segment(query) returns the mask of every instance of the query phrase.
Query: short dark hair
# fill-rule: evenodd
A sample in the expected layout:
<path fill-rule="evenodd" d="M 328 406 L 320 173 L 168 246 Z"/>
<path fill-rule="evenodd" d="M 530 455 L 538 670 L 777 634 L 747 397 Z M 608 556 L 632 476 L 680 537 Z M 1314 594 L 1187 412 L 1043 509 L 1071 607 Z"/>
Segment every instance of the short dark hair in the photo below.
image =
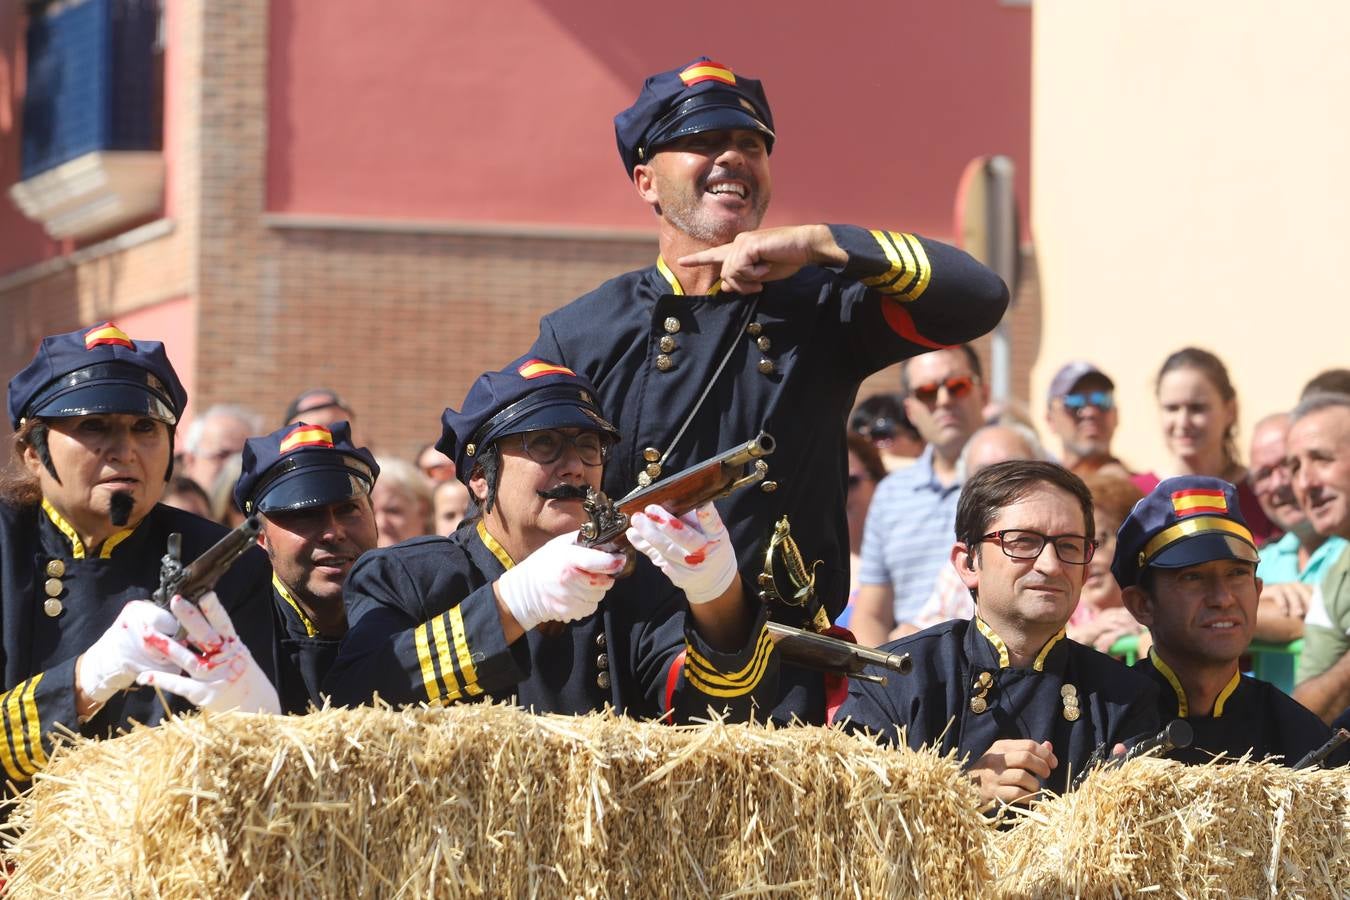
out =
<path fill-rule="evenodd" d="M 896 437 L 902 434 L 915 440 L 921 439 L 917 430 L 910 421 L 898 394 L 881 393 L 870 396 L 858 403 L 850 419 L 849 431 L 873 440 Z"/>
<path fill-rule="evenodd" d="M 1338 408 L 1350 411 L 1350 394 L 1327 392 L 1316 392 L 1305 395 L 1289 415 L 1291 425 L 1311 414 L 1327 409 Z"/>
<path fill-rule="evenodd" d="M 1300 396 L 1300 400 L 1305 399 L 1311 395 L 1319 393 L 1350 394 L 1350 369 L 1340 368 L 1333 368 L 1321 372 L 1308 381 L 1302 390 Z"/>
<path fill-rule="evenodd" d="M 1080 478 L 1059 464 L 1036 460 L 1010 460 L 986 466 L 962 486 L 958 502 L 955 524 L 956 540 L 964 543 L 975 553 L 990 524 L 1002 509 L 1022 499 L 1036 487 L 1046 485 L 1064 490 L 1078 501 L 1084 517 L 1085 535 L 1090 538 L 1095 534 L 1092 494 Z"/>
<path fill-rule="evenodd" d="M 983 379 L 982 365 L 978 355 L 971 344 L 961 344 L 952 347 L 942 348 L 946 350 L 955 350 L 964 353 L 972 373 L 979 379 Z M 908 369 L 909 365 L 915 357 L 911 357 L 901 363 L 900 374 L 901 392 L 906 396 L 910 393 L 912 386 L 909 381 Z M 942 349 L 929 352 L 942 352 Z"/>

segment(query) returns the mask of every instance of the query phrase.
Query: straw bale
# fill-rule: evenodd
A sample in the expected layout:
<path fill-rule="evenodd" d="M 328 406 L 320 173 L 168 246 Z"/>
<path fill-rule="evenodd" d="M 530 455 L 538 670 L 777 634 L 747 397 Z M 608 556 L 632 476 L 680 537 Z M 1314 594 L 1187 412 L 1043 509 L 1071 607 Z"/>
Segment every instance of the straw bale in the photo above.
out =
<path fill-rule="evenodd" d="M 198 714 L 101 742 L 83 741 L 55 755 L 11 820 L 21 830 L 5 856 L 15 867 L 8 896 L 263 897 L 677 897 L 692 896 L 929 897 L 980 896 L 989 883 L 989 829 L 977 809 L 977 793 L 954 762 L 930 752 L 887 749 L 828 728 L 775 729 L 719 723 L 679 728 L 606 716 L 537 717 L 503 706 L 473 705 L 443 709 L 332 709 L 297 718 Z"/>
<path fill-rule="evenodd" d="M 1059 897 L 1109 898 L 1141 895 L 1190 898 L 1231 897 L 1350 897 L 1350 773 L 1344 769 L 1295 771 L 1272 763 L 1244 762 L 1187 767 L 1172 761 L 1142 759 L 1092 774 L 1077 791 L 1039 804 L 1015 826 L 994 838 L 999 889 L 1006 898 Z"/>

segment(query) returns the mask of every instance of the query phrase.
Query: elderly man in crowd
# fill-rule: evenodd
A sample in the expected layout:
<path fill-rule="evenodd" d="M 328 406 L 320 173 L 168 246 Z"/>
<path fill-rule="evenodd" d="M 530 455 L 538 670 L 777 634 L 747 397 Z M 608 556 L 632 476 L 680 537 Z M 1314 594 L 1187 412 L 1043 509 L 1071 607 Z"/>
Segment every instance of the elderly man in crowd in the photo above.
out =
<path fill-rule="evenodd" d="M 1253 429 L 1249 455 L 1251 487 L 1266 517 L 1284 532 L 1284 536 L 1262 548 L 1257 574 L 1263 583 L 1255 633 L 1257 638 L 1278 642 L 1293 640 L 1303 635 L 1303 621 L 1314 590 L 1348 544 L 1342 537 L 1321 535 L 1304 513 L 1295 494 L 1287 460 L 1287 437 L 1291 426 L 1288 413 L 1277 413 L 1260 420 Z"/>
<path fill-rule="evenodd" d="M 261 432 L 262 420 L 256 413 L 241 406 L 223 404 L 210 407 L 191 423 L 188 429 L 182 456 L 181 474 L 190 478 L 206 491 L 211 491 L 223 466 L 228 459 L 242 450 L 246 439 Z"/>
<path fill-rule="evenodd" d="M 889 653 L 910 653 L 915 663 L 910 677 L 890 677 L 885 684 L 851 678 L 848 698 L 833 718 L 850 730 L 868 730 L 885 743 L 905 742 L 913 748 L 935 743 L 943 754 L 955 750 L 986 799 L 1013 803 L 1046 788 L 1061 794 L 1101 745 L 1119 752 L 1124 741 L 1157 731 L 1156 691 L 1147 678 L 1065 636 L 1065 626 L 1076 604 L 1095 546 L 1092 498 L 1080 479 L 1054 463 L 1015 460 L 991 465 L 969 480 L 961 491 L 949 560 L 977 601 L 974 618 L 947 622 L 885 645 Z"/>
<path fill-rule="evenodd" d="M 1319 535 L 1350 538 L 1350 394 L 1315 393 L 1300 402 L 1291 415 L 1292 422 L 1287 441 L 1288 464 L 1301 509 Z M 1294 697 L 1329 723 L 1350 706 L 1350 554 L 1344 552 L 1328 567 L 1325 578 L 1313 594 L 1305 620 L 1304 646 L 1299 663 Z"/>

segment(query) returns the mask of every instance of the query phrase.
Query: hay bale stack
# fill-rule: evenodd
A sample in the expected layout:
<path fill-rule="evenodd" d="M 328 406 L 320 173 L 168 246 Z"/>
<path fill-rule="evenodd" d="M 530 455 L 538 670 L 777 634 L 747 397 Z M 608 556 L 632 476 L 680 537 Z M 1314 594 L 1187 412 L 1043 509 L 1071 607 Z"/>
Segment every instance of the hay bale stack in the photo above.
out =
<path fill-rule="evenodd" d="M 1350 773 L 1343 769 L 1295 771 L 1268 762 L 1186 767 L 1171 761 L 1141 759 L 1093 774 L 1077 791 L 1041 804 L 1019 824 L 994 838 L 999 887 L 1006 898 L 1058 897 L 1113 898 L 1154 892 L 1163 897 L 1341 897 L 1350 895 Z"/>
<path fill-rule="evenodd" d="M 533 717 L 510 708 L 479 705 L 439 710 L 336 709 L 301 717 L 195 716 L 58 752 L 12 819 L 23 830 L 7 857 L 17 868 L 8 888 L 10 898 L 48 895 L 173 897 L 460 896 L 707 896 L 774 892 L 778 896 L 977 896 L 988 885 L 988 832 L 973 789 L 953 762 L 930 753 L 887 750 L 835 731 L 713 724 L 681 729 L 608 717 Z"/>

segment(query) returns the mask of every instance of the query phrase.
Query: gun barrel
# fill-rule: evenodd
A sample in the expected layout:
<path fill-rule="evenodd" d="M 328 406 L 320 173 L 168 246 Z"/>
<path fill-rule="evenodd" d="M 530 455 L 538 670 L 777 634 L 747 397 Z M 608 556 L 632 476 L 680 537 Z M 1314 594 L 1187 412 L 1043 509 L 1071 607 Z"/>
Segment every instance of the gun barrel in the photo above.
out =
<path fill-rule="evenodd" d="M 1350 732 L 1343 728 L 1338 728 L 1326 742 L 1320 747 L 1311 751 L 1293 765 L 1295 770 L 1318 766 L 1350 739 Z"/>
<path fill-rule="evenodd" d="M 859 674 L 865 665 L 875 665 L 906 676 L 913 670 L 910 654 L 894 654 L 863 647 L 851 642 L 769 621 L 765 627 L 773 640 L 785 651 L 784 656 L 800 664 L 848 674 Z"/>
<path fill-rule="evenodd" d="M 1156 752 L 1160 755 L 1176 749 L 1189 747 L 1194 739 L 1194 732 L 1192 726 L 1184 720 L 1174 719 L 1157 735 L 1152 738 L 1139 742 L 1126 753 L 1121 762 Z"/>

